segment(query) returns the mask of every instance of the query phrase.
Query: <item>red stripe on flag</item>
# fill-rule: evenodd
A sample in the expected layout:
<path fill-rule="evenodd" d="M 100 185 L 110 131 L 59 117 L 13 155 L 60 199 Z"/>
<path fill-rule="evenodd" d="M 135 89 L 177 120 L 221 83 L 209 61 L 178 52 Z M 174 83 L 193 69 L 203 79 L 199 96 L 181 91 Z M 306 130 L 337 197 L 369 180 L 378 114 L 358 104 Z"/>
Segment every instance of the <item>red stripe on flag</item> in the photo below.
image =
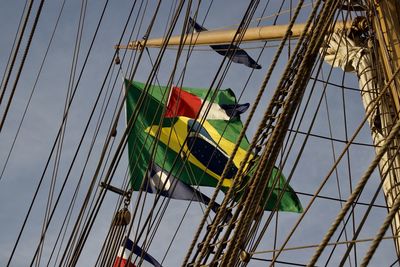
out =
<path fill-rule="evenodd" d="M 131 262 L 128 262 L 127 264 L 127 260 L 120 257 L 117 257 L 114 263 L 113 267 L 136 267 L 136 265 Z"/>
<path fill-rule="evenodd" d="M 174 86 L 171 91 L 170 97 L 168 103 L 166 112 L 165 117 L 170 118 L 172 117 L 183 116 L 191 118 L 195 118 L 199 112 L 202 102 L 202 100 L 198 97 L 177 87 Z"/>

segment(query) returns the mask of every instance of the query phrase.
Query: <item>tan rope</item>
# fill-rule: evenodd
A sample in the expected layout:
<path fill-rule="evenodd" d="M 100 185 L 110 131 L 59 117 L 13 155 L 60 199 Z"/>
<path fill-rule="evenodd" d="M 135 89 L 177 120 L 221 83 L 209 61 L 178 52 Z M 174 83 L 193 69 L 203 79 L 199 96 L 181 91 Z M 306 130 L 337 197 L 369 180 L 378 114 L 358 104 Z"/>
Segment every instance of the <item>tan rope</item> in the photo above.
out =
<path fill-rule="evenodd" d="M 317 249 L 310 262 L 307 266 L 314 266 L 319 257 L 337 228 L 349 209 L 352 207 L 353 203 L 361 191 L 364 187 L 371 175 L 379 163 L 380 160 L 390 147 L 391 142 L 395 139 L 400 129 L 400 122 L 399 120 L 391 131 L 385 142 L 381 148 L 381 150 L 377 152 L 375 159 L 371 163 L 367 170 L 364 174 L 360 179 L 357 185 L 344 206 L 336 218 L 334 222 L 323 239 L 320 245 Z M 393 206 L 391 211 L 395 210 L 395 207 Z"/>
<path fill-rule="evenodd" d="M 239 136 L 239 140 L 235 145 L 234 149 L 231 156 L 226 165 L 221 177 L 225 176 L 228 168 L 232 163 L 235 155 L 239 147 L 240 142 L 243 138 L 248 127 L 253 117 L 264 92 L 282 51 L 289 36 L 290 36 L 291 30 L 300 11 L 303 1 L 300 1 L 286 32 L 276 53 L 271 65 L 261 86 L 248 117 Z M 221 179 L 217 185 L 214 193 L 197 230 L 194 238 L 182 266 L 186 265 L 192 251 L 203 228 L 211 209 L 211 204 L 215 201 L 219 191 L 221 188 L 223 179 Z M 252 150 L 256 147 L 256 143 L 252 142 L 238 171 L 238 172 L 233 181 L 233 185 L 229 188 L 219 210 L 224 210 L 226 207 L 233 193 L 234 185 L 238 183 L 240 175 L 243 171 L 245 164 L 249 158 Z M 216 215 L 215 220 L 207 234 L 205 242 L 203 244 L 203 253 L 204 255 L 206 245 L 208 245 L 216 231 L 217 226 L 223 216 L 219 211 Z M 263 127 L 259 127 L 255 136 L 261 135 Z M 276 91 L 272 99 L 277 99 L 281 93 Z M 256 137 L 253 139 L 257 141 Z M 272 112 L 270 110 L 268 114 Z M 202 256 L 201 252 L 200 258 Z"/>
<path fill-rule="evenodd" d="M 400 199 L 398 196 L 395 200 L 394 204 L 390 210 L 377 234 L 369 248 L 360 266 L 367 266 L 376 250 L 378 246 L 384 237 L 383 237 L 391 223 L 394 217 L 395 217 L 399 210 L 400 206 Z M 398 132 L 398 127 L 400 124 L 400 119 L 396 125 L 396 133 Z"/>
<path fill-rule="evenodd" d="M 333 242 L 327 243 L 327 246 L 346 245 L 349 244 L 370 242 L 374 240 L 374 238 L 366 238 L 364 239 L 353 240 L 345 241 Z M 282 249 L 282 251 L 290 251 L 306 249 L 315 248 L 319 246 L 319 244 L 311 244 L 313 245 L 308 245 L 291 247 Z M 272 249 L 274 250 L 269 250 L 259 251 L 253 252 L 252 255 L 271 253 L 273 253 L 281 250 L 277 249 Z M 400 238 L 400 236 L 385 236 L 387 237 L 382 237 L 382 240 L 386 240 L 391 239 Z"/>
<path fill-rule="evenodd" d="M 230 267 L 237 260 L 238 254 L 255 214 L 255 212 L 262 198 L 262 194 L 265 187 L 269 180 L 262 177 L 269 177 L 273 167 L 292 117 L 297 106 L 300 102 L 308 80 L 314 62 L 318 55 L 319 48 L 329 24 L 329 13 L 332 8 L 335 8 L 333 1 L 327 1 L 324 5 L 323 9 L 319 16 L 321 18 L 317 24 L 313 26 L 311 41 L 303 44 L 307 49 L 305 54 L 301 59 L 301 63 L 296 77 L 294 81 L 291 85 L 291 90 L 285 102 L 283 110 L 273 131 L 269 139 L 261 161 L 249 192 L 244 203 L 244 213 L 242 213 L 232 238 L 236 242 L 228 247 L 226 255 L 222 261 L 222 265 L 226 264 Z"/>

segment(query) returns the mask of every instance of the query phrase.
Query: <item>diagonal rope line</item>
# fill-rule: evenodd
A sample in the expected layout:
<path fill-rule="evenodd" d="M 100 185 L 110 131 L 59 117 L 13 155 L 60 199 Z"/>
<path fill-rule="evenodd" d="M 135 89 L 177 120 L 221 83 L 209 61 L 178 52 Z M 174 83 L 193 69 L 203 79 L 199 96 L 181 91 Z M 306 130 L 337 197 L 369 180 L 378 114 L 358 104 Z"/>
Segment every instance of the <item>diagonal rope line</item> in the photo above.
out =
<path fill-rule="evenodd" d="M 360 179 L 357 185 L 345 204 L 343 208 L 340 212 L 320 244 L 315 253 L 309 262 L 309 266 L 313 266 L 316 262 L 340 223 L 347 212 L 352 206 L 354 201 L 358 195 L 362 190 L 369 179 L 369 178 L 379 163 L 383 156 L 388 150 L 390 147 L 391 142 L 395 139 L 400 129 L 400 121 L 398 121 L 391 131 L 385 142 L 382 146 L 380 151 L 377 154 L 375 158 L 370 165 L 364 174 Z M 395 210 L 395 206 L 393 206 L 391 211 Z M 395 202 L 400 206 L 400 201 L 399 203 Z"/>

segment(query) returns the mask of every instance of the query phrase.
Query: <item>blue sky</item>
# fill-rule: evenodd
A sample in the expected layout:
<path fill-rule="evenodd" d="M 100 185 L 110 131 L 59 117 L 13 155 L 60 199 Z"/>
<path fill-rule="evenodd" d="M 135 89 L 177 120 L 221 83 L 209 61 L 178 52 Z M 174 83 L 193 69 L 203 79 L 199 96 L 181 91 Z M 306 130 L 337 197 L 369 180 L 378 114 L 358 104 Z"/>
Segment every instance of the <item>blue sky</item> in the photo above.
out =
<path fill-rule="evenodd" d="M 0 263 L 7 262 L 37 184 L 42 173 L 60 124 L 67 90 L 80 11 L 81 1 L 69 0 L 65 4 L 55 36 L 40 76 L 26 117 L 4 173 L 0 181 L 0 224 L 2 231 L 0 242 Z M 118 41 L 133 1 L 122 0 L 110 2 L 72 103 L 56 186 L 58 191 L 67 172 L 85 125 L 114 53 L 113 47 Z M 29 52 L 4 128 L 0 134 L 0 160 L 2 169 L 17 130 L 54 27 L 62 1 L 46 1 Z M 310 137 L 290 185 L 297 191 L 313 193 L 332 165 L 333 159 L 332 145 L 328 140 Z M 318 200 L 304 220 L 288 246 L 317 244 L 340 209 L 339 203 L 326 200 Z M 30 262 L 39 237 L 50 183 L 51 168 L 47 172 L 37 201 L 34 206 L 11 266 L 25 266 Z M 342 93 L 338 87 L 328 86 L 326 97 L 328 108 L 323 104 L 318 114 L 312 133 L 329 137 L 328 109 L 333 136 L 338 139 L 345 140 Z M 209 87 L 222 58 L 205 46 L 191 55 L 186 74 L 184 85 L 192 87 Z M 7 61 L 25 1 L 3 0 L 0 5 L 0 72 L 4 73 Z M 41 265 L 45 265 L 61 219 L 72 196 L 73 187 L 77 184 L 94 131 L 93 122 L 76 161 L 47 237 Z M 106 198 L 78 265 L 83 266 L 93 265 L 114 211 L 117 197 L 110 192 Z M 162 259 L 188 203 L 183 201 L 172 200 L 169 206 L 149 251 L 156 258 Z M 166 258 L 165 266 L 176 266 L 181 262 L 193 234 L 202 216 L 202 210 L 198 203 L 192 203 L 169 253 Z M 204 26 L 209 29 L 233 26 L 241 21 L 247 2 L 239 1 L 214 1 Z M 77 67 L 80 71 L 103 6 L 104 1 L 88 1 L 82 41 Z M 112 112 L 110 108 L 100 132 L 82 182 L 77 201 L 79 207 L 96 166 Z M 255 71 L 241 101 L 252 103 L 277 47 L 270 47 L 264 51 L 259 61 L 263 68 Z M 344 90 L 349 137 L 353 133 L 364 115 L 359 92 Z M 354 145 L 350 151 L 351 174 L 354 185 L 373 158 L 373 148 Z M 242 65 L 233 64 L 221 88 L 231 88 L 239 96 L 251 71 Z M 248 134 L 251 138 L 279 78 L 287 59 L 285 55 L 279 62 Z M 382 242 L 371 264 L 385 266 L 396 260 L 392 240 Z M 360 237 L 365 238 L 373 237 L 386 214 L 386 209 L 374 208 Z M 176 50 L 167 50 L 157 77 L 161 84 L 165 84 L 170 76 Z M 161 37 L 164 31 L 172 1 L 164 1 L 151 37 Z M 159 49 L 150 49 L 149 54 L 145 54 L 134 79 L 145 82 L 151 67 L 149 55 L 154 62 Z M 278 243 L 282 241 L 297 219 L 299 214 L 280 213 Z M 299 130 L 307 131 L 311 118 L 315 113 L 317 103 L 324 86 L 319 82 L 311 98 L 311 105 Z M 283 253 L 281 260 L 305 264 L 313 253 L 312 249 Z M 347 159 L 338 164 L 337 179 L 341 181 L 341 194 L 344 199 L 349 193 Z M 379 175 L 375 172 L 361 200 L 366 202 L 370 200 L 379 182 Z M 336 176 L 332 176 L 322 192 L 324 196 L 338 197 Z M 121 87 L 123 74 L 114 72 L 112 77 L 118 81 L 112 92 L 111 106 L 115 106 Z M 112 184 L 120 187 L 127 165 L 127 158 L 123 157 Z M 300 135 L 284 169 L 285 174 L 290 173 L 300 144 L 304 137 Z M 273 227 L 270 227 L 258 250 L 267 250 L 273 247 Z M 249 54 L 256 58 L 263 43 L 245 44 Z M 371 143 L 368 127 L 364 127 L 356 141 L 366 143 Z M 357 88 L 357 81 L 354 74 L 346 74 L 344 85 Z M 343 73 L 336 69 L 330 81 L 341 85 Z M 143 20 L 143 26 L 139 33 L 134 32 L 134 36 L 142 37 L 151 17 L 147 15 Z M 201 22 L 205 15 L 209 1 L 201 3 L 199 14 Z M 272 3 L 268 8 L 264 16 L 275 14 L 278 9 L 277 3 Z M 334 267 L 343 249 L 343 245 L 335 253 L 330 265 Z M 356 246 L 361 260 L 368 244 Z M 337 156 L 345 144 L 337 142 L 333 144 Z M 153 12 L 156 3 L 150 1 L 147 9 L 148 15 Z M 286 23 L 290 12 L 281 16 L 277 23 Z M 259 17 L 265 4 L 263 0 L 254 17 Z M 123 133 L 124 118 L 119 121 L 118 133 Z M 182 23 L 182 15 L 174 32 L 179 34 Z M 366 208 L 360 206 L 355 213 L 360 216 Z M 329 66 L 324 64 L 323 78 L 328 74 Z M 305 207 L 310 197 L 300 196 Z M 300 22 L 306 19 L 307 7 L 300 17 Z M 252 262 L 250 266 L 265 266 L 265 263 Z M 270 19 L 262 22 L 262 26 L 273 24 Z M 128 73 L 127 64 L 122 64 L 123 73 Z M 259 257 L 270 259 L 271 254 L 260 254 Z M 212 189 L 204 187 L 204 192 L 211 195 Z M 377 203 L 383 205 L 384 201 L 381 195 Z M 127 43 L 129 38 L 125 35 L 122 43 Z M 2 115 L 5 107 L 2 103 L 0 110 Z M 283 9 L 288 9 L 290 3 L 286 3 Z M 32 20 L 30 20 L 27 29 L 31 28 Z M 136 7 L 133 17 L 138 16 Z M 10 81 L 14 81 L 15 70 Z M 25 37 L 22 47 L 27 43 Z M 178 73 L 183 65 L 182 59 Z M 100 116 L 97 109 L 95 117 Z M 288 54 L 289 47 L 283 52 Z M 17 62 L 22 60 L 19 54 Z M 324 260 L 329 254 L 323 254 Z M 35 3 L 33 10 L 38 9 Z M 132 29 L 133 21 L 128 28 Z M 10 91 L 10 84 L 6 96 Z"/>

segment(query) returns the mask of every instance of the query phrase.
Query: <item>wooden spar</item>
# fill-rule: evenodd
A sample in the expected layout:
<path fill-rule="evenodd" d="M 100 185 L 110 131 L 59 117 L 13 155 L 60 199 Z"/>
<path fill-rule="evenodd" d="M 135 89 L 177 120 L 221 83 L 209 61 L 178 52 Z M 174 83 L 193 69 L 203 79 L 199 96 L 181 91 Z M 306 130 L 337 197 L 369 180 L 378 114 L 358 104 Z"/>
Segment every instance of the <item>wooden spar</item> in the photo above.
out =
<path fill-rule="evenodd" d="M 190 34 L 183 37 L 184 45 L 204 45 L 229 44 L 235 36 L 237 29 L 231 30 L 216 30 Z M 247 29 L 243 37 L 242 42 L 277 40 L 283 38 L 289 25 L 277 25 L 275 26 L 270 26 L 256 27 Z M 142 48 L 145 40 L 137 40 L 129 42 L 128 46 L 116 46 L 117 49 L 132 49 L 134 50 Z M 298 38 L 304 30 L 306 24 L 295 24 L 292 28 L 291 38 Z M 165 43 L 164 38 L 147 39 L 146 47 L 160 47 Z M 180 45 L 182 36 L 172 36 L 168 42 L 168 46 Z M 352 26 L 351 20 L 346 22 L 337 22 L 335 25 L 335 30 L 342 28 L 348 28 Z"/>
<path fill-rule="evenodd" d="M 392 77 L 394 73 L 400 66 L 400 19 L 399 15 L 400 9 L 400 2 L 396 0 L 379 0 L 381 1 L 372 0 L 377 12 L 374 14 L 373 23 L 374 30 L 378 43 L 377 56 L 381 65 L 381 69 L 384 75 L 385 83 Z M 400 110 L 400 78 L 398 74 L 394 79 L 394 83 L 390 84 L 390 97 L 389 101 L 382 101 L 380 108 L 383 133 L 386 137 L 389 131 L 399 118 Z M 389 209 L 400 194 L 400 155 L 393 155 L 389 152 L 385 157 L 389 160 L 395 157 L 394 164 L 388 171 L 388 176 L 385 180 L 382 187 Z M 397 213 L 392 221 L 392 230 L 394 235 L 400 234 L 400 212 Z M 400 259 L 400 238 L 394 239 L 398 256 Z M 392 151 L 400 145 L 400 139 L 395 139 L 392 145 Z M 381 174 L 385 168 L 387 161 L 381 160 L 380 165 Z M 383 88 L 384 84 L 379 87 Z"/>

